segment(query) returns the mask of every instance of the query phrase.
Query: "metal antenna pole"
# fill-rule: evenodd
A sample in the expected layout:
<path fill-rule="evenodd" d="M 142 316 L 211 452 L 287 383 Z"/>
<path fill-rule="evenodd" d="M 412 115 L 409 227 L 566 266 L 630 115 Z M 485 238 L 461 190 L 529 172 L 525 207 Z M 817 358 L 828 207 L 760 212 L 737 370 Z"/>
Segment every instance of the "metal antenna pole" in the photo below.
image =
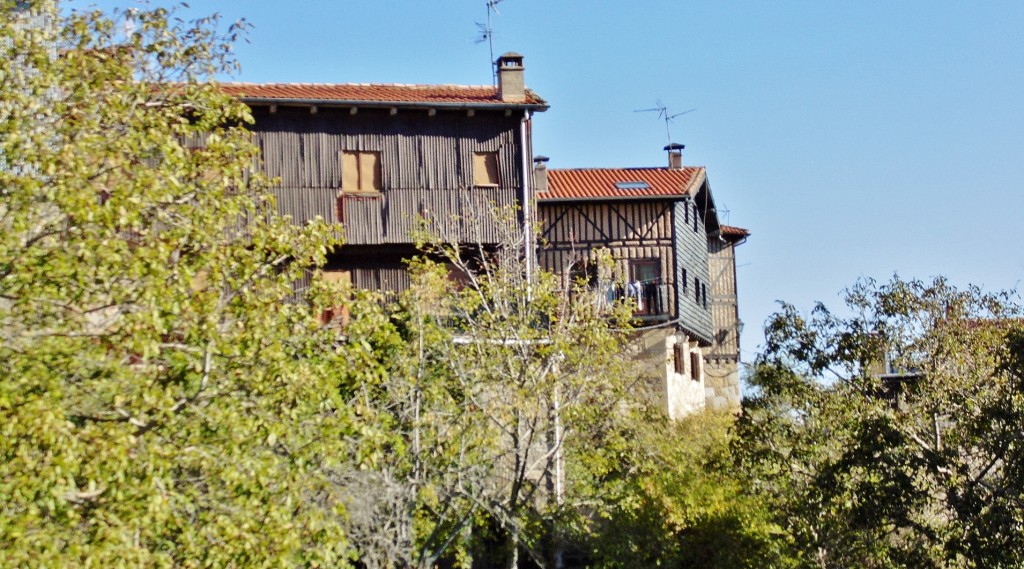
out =
<path fill-rule="evenodd" d="M 671 144 L 672 143 L 672 139 L 670 131 L 670 122 L 677 117 L 697 110 L 695 107 L 682 112 L 672 114 L 667 106 L 663 104 L 660 100 L 657 100 L 655 108 L 639 109 L 634 110 L 634 112 L 658 112 L 658 119 L 662 119 L 665 121 L 667 141 Z"/>
<path fill-rule="evenodd" d="M 481 35 L 477 38 L 476 43 L 487 41 L 489 45 L 490 64 L 492 69 L 492 84 L 497 85 L 497 72 L 494 54 L 494 50 L 493 39 L 494 33 L 492 25 L 492 13 L 500 15 L 500 13 L 495 6 L 504 0 L 487 0 L 486 4 L 487 12 L 486 23 L 476 23 Z"/>

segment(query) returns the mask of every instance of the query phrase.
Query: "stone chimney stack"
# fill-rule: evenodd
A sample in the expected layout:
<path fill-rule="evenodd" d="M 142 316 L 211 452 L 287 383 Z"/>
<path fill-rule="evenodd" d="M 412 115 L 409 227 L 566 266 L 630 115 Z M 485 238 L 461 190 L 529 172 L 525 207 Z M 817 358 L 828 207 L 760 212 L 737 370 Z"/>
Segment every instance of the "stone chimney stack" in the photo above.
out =
<path fill-rule="evenodd" d="M 668 168 L 671 170 L 678 170 L 683 168 L 682 151 L 685 147 L 683 144 L 671 143 L 663 148 L 668 152 Z"/>
<path fill-rule="evenodd" d="M 499 57 L 497 61 L 498 69 L 498 87 L 500 100 L 506 102 L 521 103 L 526 101 L 523 56 L 517 53 L 507 52 Z"/>
<path fill-rule="evenodd" d="M 548 162 L 549 158 L 545 156 L 537 156 L 533 158 L 534 164 L 534 186 L 535 192 L 542 193 L 548 191 L 548 178 L 546 164 Z"/>

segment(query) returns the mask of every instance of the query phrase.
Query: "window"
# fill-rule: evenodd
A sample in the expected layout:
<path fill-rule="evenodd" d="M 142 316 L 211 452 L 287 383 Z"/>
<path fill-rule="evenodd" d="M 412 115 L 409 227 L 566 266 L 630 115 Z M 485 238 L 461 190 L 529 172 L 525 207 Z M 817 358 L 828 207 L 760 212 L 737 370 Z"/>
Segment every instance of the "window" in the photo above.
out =
<path fill-rule="evenodd" d="M 342 176 L 342 193 L 379 193 L 381 189 L 381 178 L 380 153 L 375 151 L 343 151 L 341 156 Z"/>
<path fill-rule="evenodd" d="M 675 373 L 681 375 L 685 374 L 685 355 L 684 344 L 677 342 L 673 347 L 673 360 Z"/>
<path fill-rule="evenodd" d="M 497 152 L 475 152 L 473 159 L 473 182 L 474 186 L 499 186 L 498 163 Z"/>
<path fill-rule="evenodd" d="M 640 260 L 631 260 L 629 264 L 630 280 L 627 286 L 628 295 L 635 300 L 637 306 L 636 314 L 645 315 L 652 315 L 663 314 L 659 290 L 661 282 L 660 263 L 659 259 L 642 259 Z"/>
<path fill-rule="evenodd" d="M 348 308 L 344 306 L 335 306 L 321 309 L 320 319 L 323 324 L 329 324 L 339 326 L 343 326 L 347 325 L 349 318 Z M 327 283 L 336 283 L 342 286 L 351 286 L 352 282 L 350 271 L 337 269 L 331 270 L 324 269 L 321 273 L 321 279 Z"/>
<path fill-rule="evenodd" d="M 628 181 L 624 182 L 617 182 L 614 184 L 617 189 L 622 190 L 633 190 L 650 189 L 650 185 L 646 182 L 642 181 Z"/>
<path fill-rule="evenodd" d="M 690 352 L 690 375 L 692 380 L 696 381 L 700 381 L 700 355 L 698 351 Z"/>
<path fill-rule="evenodd" d="M 688 283 L 688 276 L 687 269 L 684 267 L 681 274 L 682 289 L 684 293 L 687 291 Z"/>
<path fill-rule="evenodd" d="M 693 231 L 698 233 L 699 229 L 699 219 L 696 202 L 693 205 Z"/>
<path fill-rule="evenodd" d="M 701 299 L 701 284 L 698 277 L 694 277 L 695 298 L 695 302 L 700 305 Z"/>
<path fill-rule="evenodd" d="M 708 307 L 706 285 L 702 283 L 701 288 L 701 300 L 702 304 L 705 309 Z"/>

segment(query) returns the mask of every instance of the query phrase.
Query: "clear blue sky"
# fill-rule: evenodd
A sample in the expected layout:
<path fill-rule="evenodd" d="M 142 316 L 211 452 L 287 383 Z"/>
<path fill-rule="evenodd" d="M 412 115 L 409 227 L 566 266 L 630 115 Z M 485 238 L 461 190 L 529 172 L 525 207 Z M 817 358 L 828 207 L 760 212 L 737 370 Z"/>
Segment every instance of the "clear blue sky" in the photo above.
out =
<path fill-rule="evenodd" d="M 760 326 L 781 298 L 806 311 L 818 300 L 837 307 L 840 290 L 861 278 L 949 276 L 956 285 L 975 283 L 991 291 L 1019 286 L 1024 269 L 1024 2 L 862 1 L 739 2 L 503 0 L 494 19 L 495 52 L 516 51 L 525 55 L 527 84 L 550 102 L 552 109 L 535 117 L 535 152 L 551 157 L 550 167 L 604 167 L 664 165 L 665 125 L 652 113 L 635 113 L 661 100 L 672 112 L 698 109 L 673 121 L 671 138 L 686 145 L 685 163 L 706 166 L 720 211 L 728 208 L 727 223 L 749 228 L 754 235 L 739 250 L 741 318 L 745 321 L 744 358 L 748 362 L 763 339 Z M 475 42 L 478 22 L 486 21 L 485 0 L 272 1 L 192 0 L 189 15 L 219 12 L 229 21 L 244 17 L 255 26 L 248 43 L 237 46 L 243 72 L 236 80 L 263 82 L 491 83 L 487 44 Z M 125 6 L 125 2 L 75 0 L 66 6 Z"/>

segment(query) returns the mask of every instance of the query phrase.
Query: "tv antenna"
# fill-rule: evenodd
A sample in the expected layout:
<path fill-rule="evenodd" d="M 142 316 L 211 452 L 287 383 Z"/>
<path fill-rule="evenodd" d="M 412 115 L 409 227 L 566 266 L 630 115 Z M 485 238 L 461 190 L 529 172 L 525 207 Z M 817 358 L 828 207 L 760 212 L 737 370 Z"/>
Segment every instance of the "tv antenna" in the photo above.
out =
<path fill-rule="evenodd" d="M 494 31 L 492 27 L 492 13 L 496 15 L 501 15 L 495 6 L 504 0 L 486 0 L 487 12 L 487 18 L 486 23 L 475 22 L 480 34 L 477 39 L 476 43 L 488 42 L 489 46 L 490 64 L 492 68 L 492 84 L 497 85 L 497 74 L 494 53 L 493 39 L 494 35 Z"/>
<path fill-rule="evenodd" d="M 695 107 L 678 113 L 671 113 L 668 107 L 659 99 L 656 102 L 656 106 L 652 108 L 634 110 L 634 112 L 658 112 L 658 119 L 663 119 L 665 122 L 667 139 L 670 144 L 673 141 L 670 132 L 670 123 L 677 117 L 697 110 Z"/>

